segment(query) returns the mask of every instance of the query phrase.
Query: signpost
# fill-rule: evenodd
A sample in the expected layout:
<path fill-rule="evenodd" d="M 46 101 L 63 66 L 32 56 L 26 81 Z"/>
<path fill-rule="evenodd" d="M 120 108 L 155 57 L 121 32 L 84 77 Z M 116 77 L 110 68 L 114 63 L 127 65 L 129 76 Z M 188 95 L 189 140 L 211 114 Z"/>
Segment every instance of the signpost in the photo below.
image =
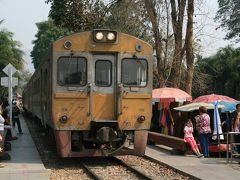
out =
<path fill-rule="evenodd" d="M 16 71 L 15 67 L 11 64 L 8 64 L 3 70 L 3 72 L 9 77 L 2 77 L 1 80 L 1 85 L 5 87 L 8 87 L 9 91 L 8 95 L 9 95 L 8 101 L 9 99 L 10 113 L 10 123 L 12 126 L 12 87 L 16 86 L 18 84 L 18 80 L 17 78 L 13 78 L 12 76 Z"/>

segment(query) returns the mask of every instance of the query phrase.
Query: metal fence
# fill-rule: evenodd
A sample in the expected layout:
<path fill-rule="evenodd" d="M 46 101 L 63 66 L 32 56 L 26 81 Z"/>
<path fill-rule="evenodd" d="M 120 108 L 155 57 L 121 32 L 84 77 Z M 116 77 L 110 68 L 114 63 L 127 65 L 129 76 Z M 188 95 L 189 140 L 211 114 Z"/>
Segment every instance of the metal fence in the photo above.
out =
<path fill-rule="evenodd" d="M 233 136 L 236 135 L 234 136 L 239 135 L 240 137 L 240 132 L 230 132 L 226 133 L 227 135 L 227 163 L 229 163 L 229 157 L 232 164 L 232 160 L 233 156 L 240 156 L 240 154 L 239 153 L 235 151 L 235 147 L 238 145 L 240 145 L 240 142 L 236 142 L 236 138 Z M 230 158 L 229 156 L 230 154 Z"/>

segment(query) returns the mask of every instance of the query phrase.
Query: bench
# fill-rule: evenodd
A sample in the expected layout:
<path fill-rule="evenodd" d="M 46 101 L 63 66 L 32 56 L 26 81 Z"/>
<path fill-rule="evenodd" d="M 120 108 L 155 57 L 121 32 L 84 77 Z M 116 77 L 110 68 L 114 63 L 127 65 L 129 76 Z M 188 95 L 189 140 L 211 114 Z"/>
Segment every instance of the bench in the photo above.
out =
<path fill-rule="evenodd" d="M 148 140 L 157 144 L 162 145 L 176 149 L 186 153 L 187 152 L 190 150 L 191 150 L 189 146 L 184 140 L 184 139 L 177 137 L 167 135 L 154 132 L 148 132 Z"/>

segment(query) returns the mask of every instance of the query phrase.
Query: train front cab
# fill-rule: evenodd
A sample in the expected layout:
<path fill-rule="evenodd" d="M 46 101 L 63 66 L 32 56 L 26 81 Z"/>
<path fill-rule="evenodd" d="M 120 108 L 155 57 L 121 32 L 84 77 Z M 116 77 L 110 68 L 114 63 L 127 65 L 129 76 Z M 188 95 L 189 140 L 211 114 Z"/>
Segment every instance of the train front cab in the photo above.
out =
<path fill-rule="evenodd" d="M 94 41 L 95 32 L 84 32 L 65 37 L 54 43 L 53 48 L 53 74 L 57 74 L 56 80 L 53 75 L 53 95 L 52 99 L 53 105 L 53 117 L 56 142 L 59 153 L 63 157 L 100 156 L 119 154 L 136 154 L 140 155 L 144 154 L 147 141 L 147 131 L 150 127 L 151 113 L 152 70 L 152 49 L 150 45 L 143 41 L 128 35 L 114 32 L 117 37 L 116 42 L 106 43 L 98 42 Z M 134 142 L 134 150 L 126 150 L 123 147 Z M 66 42 L 70 47 L 66 48 Z M 107 35 L 107 30 L 103 34 Z"/>

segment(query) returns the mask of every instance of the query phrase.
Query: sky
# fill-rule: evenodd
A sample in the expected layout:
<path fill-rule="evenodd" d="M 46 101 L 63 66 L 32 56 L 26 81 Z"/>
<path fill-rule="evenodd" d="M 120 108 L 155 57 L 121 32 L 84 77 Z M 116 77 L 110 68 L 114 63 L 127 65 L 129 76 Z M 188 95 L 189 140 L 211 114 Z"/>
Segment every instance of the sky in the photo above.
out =
<path fill-rule="evenodd" d="M 200 39 L 201 46 L 201 50 L 200 53 L 203 57 L 207 57 L 215 54 L 219 49 L 228 45 L 232 45 L 234 47 L 239 47 L 239 42 L 237 45 L 234 41 L 224 40 L 226 33 L 222 28 L 218 28 L 220 24 L 216 22 L 215 23 L 214 18 L 218 9 L 218 5 L 217 0 L 196 0 L 194 1 L 198 3 L 196 6 L 195 10 L 194 25 L 195 27 L 194 31 L 197 38 Z"/>
<path fill-rule="evenodd" d="M 31 60 L 30 53 L 33 47 L 32 42 L 35 38 L 35 34 L 37 33 L 37 28 L 35 24 L 38 22 L 40 22 L 48 19 L 48 14 L 50 9 L 50 5 L 45 3 L 45 0 L 0 0 L 0 20 L 4 18 L 4 22 L 1 26 L 1 28 L 3 28 L 14 33 L 14 40 L 15 40 L 19 41 L 22 45 L 21 49 L 25 52 L 25 57 L 24 58 L 26 62 L 25 66 L 27 70 L 28 69 L 32 72 L 34 71 L 33 64 L 32 66 Z"/>
<path fill-rule="evenodd" d="M 35 23 L 43 21 L 48 19 L 48 14 L 50 9 L 50 5 L 45 3 L 45 0 L 0 0 L 0 20 L 4 18 L 4 22 L 0 28 L 4 28 L 14 33 L 14 39 L 21 42 L 22 46 L 21 48 L 25 53 L 25 58 L 24 56 L 26 62 L 25 67 L 32 72 L 34 71 L 33 65 L 31 64 L 31 60 L 30 53 L 33 47 L 32 42 L 35 38 L 34 36 L 37 32 L 37 28 Z M 225 33 L 221 29 L 217 29 L 218 25 L 213 19 L 218 8 L 217 0 L 195 0 L 198 4 L 195 10 L 196 16 L 194 20 L 195 22 L 195 31 L 199 40 L 200 38 L 201 48 L 201 55 L 205 57 L 215 54 L 219 48 L 224 47 L 232 42 L 223 40 Z M 234 44 L 234 46 L 238 46 L 238 44 Z"/>

